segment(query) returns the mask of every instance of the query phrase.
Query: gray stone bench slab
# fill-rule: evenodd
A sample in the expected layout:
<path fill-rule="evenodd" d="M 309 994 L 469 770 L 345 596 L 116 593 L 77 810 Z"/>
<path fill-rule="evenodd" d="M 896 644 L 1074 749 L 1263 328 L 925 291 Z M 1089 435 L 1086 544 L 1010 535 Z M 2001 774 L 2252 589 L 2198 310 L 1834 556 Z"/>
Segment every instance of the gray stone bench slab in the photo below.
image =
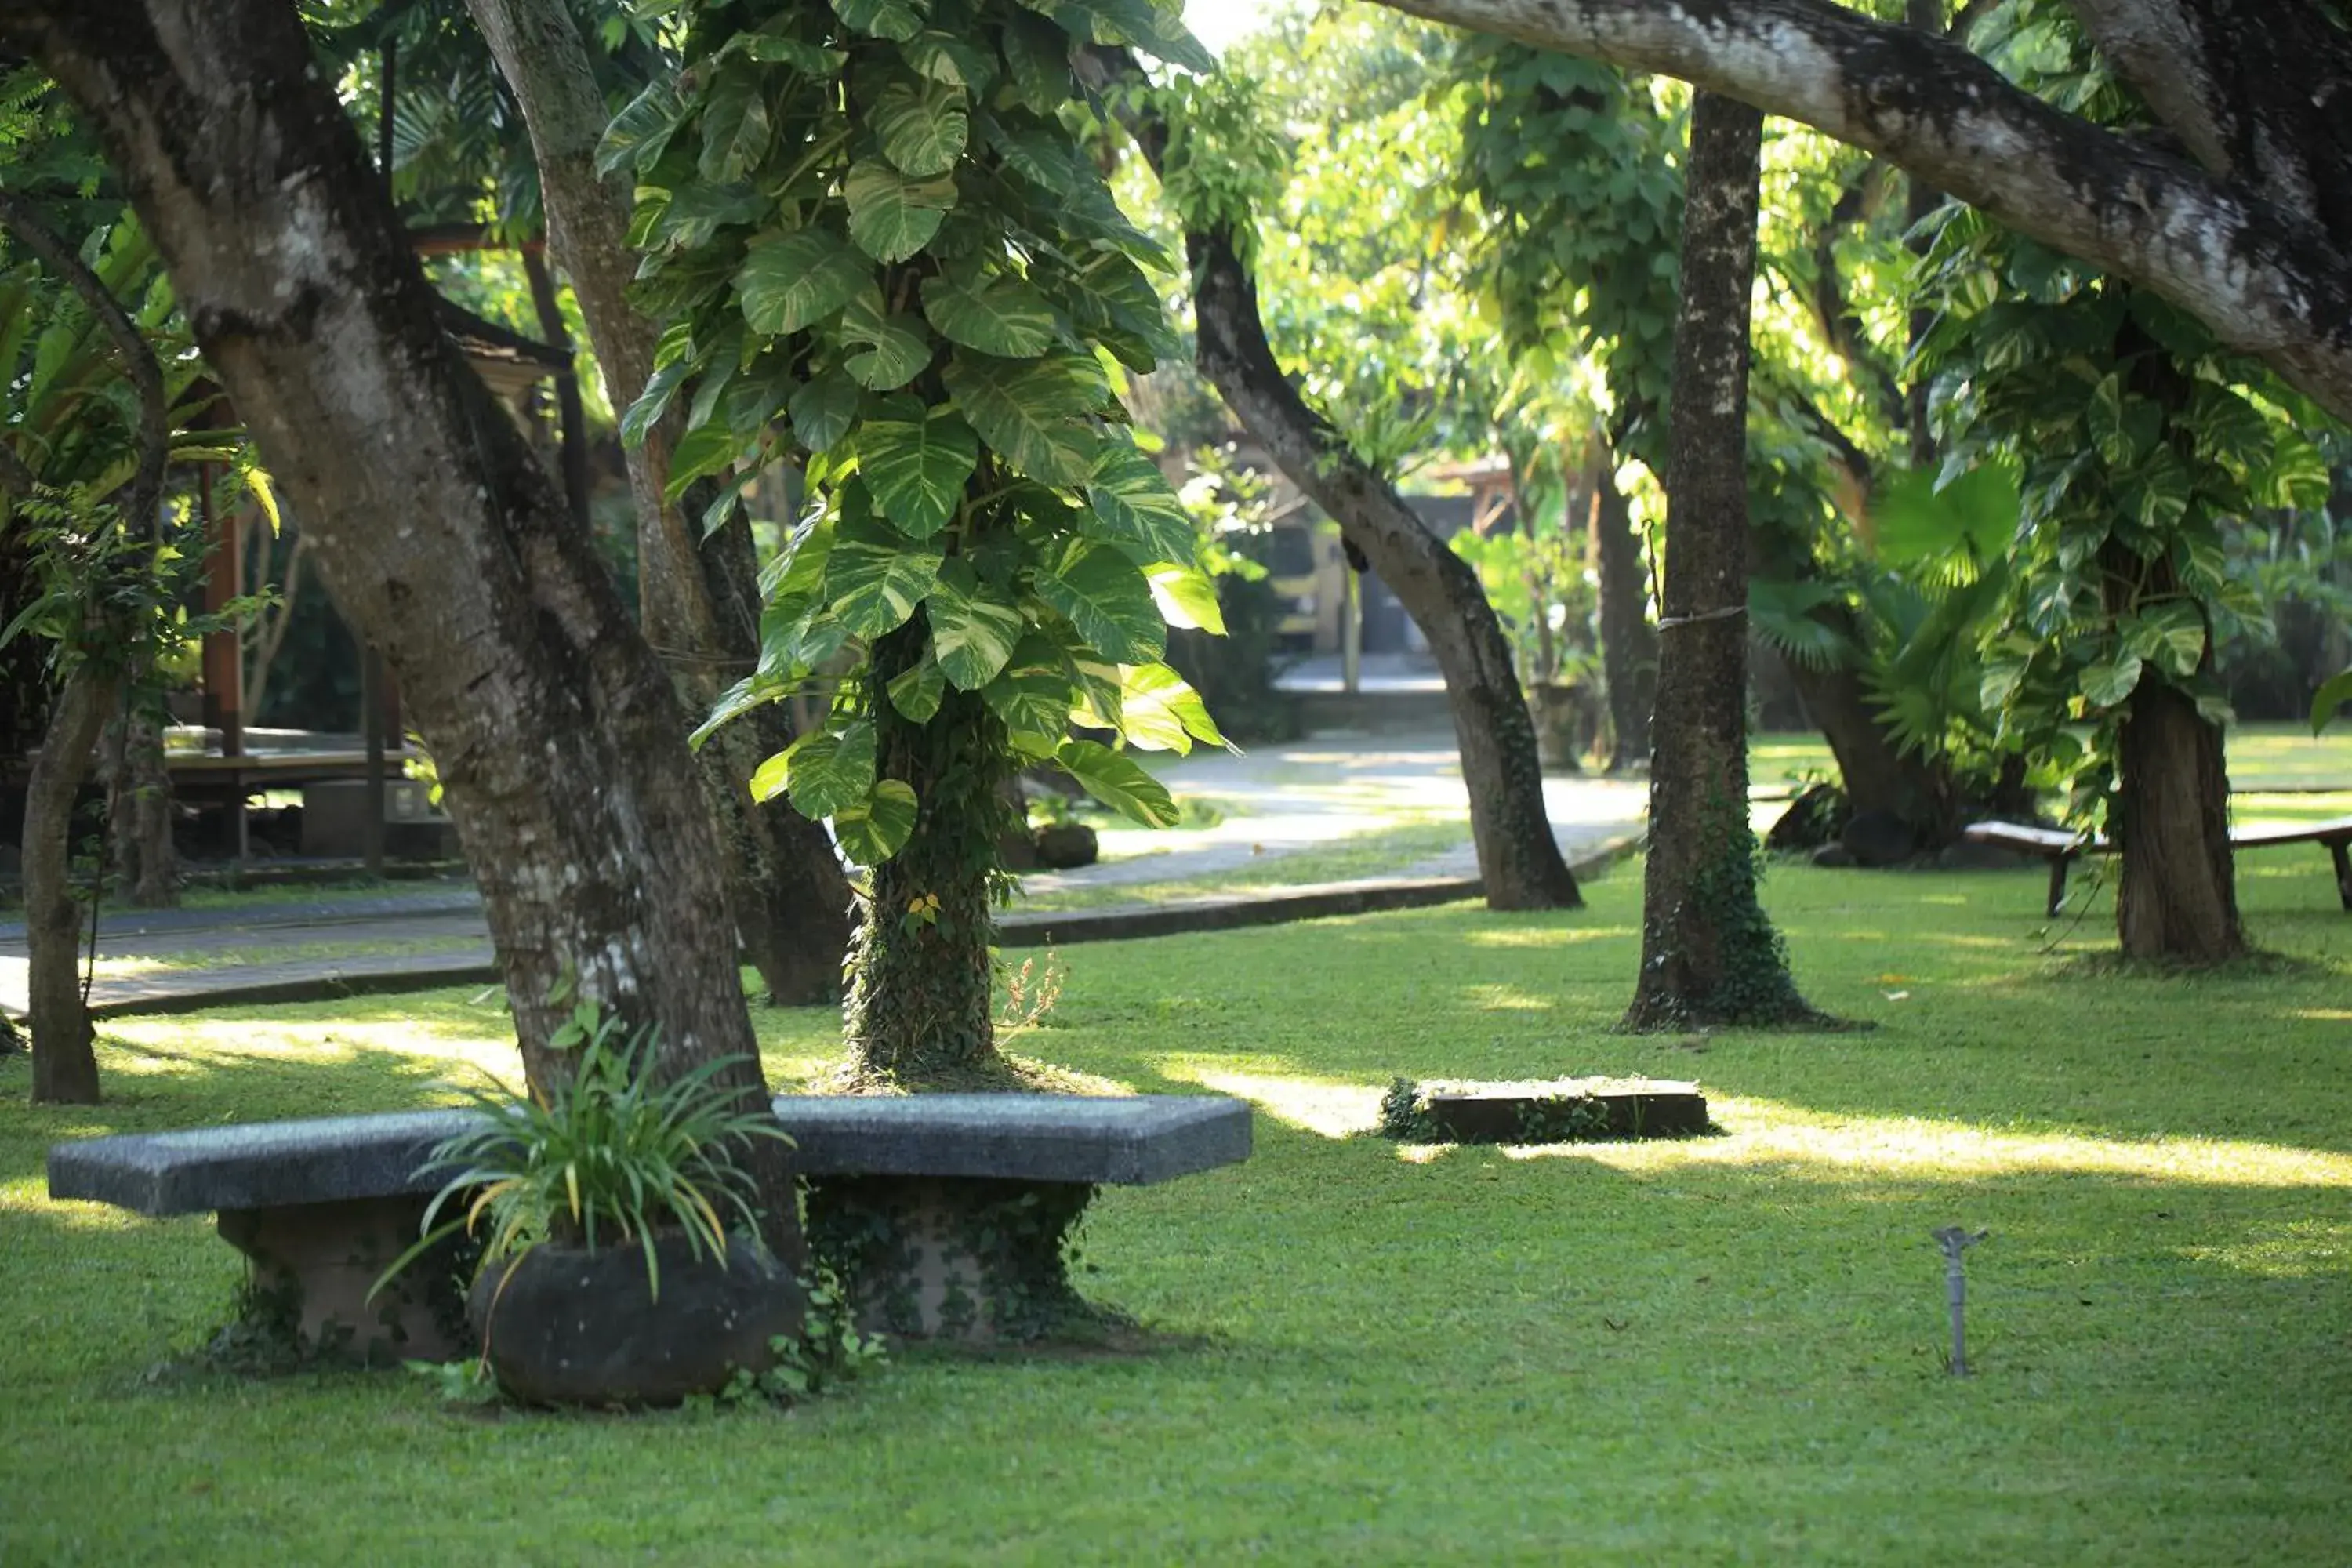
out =
<path fill-rule="evenodd" d="M 1081 1097 L 969 1094 L 884 1098 L 779 1096 L 775 1113 L 795 1141 L 794 1169 L 810 1181 L 813 1231 L 820 1205 L 835 1222 L 856 1215 L 871 1322 L 902 1332 L 987 1335 L 1001 1326 L 988 1285 L 1009 1266 L 974 1252 L 977 1237 L 996 1241 L 1041 1193 L 1057 1222 L 1031 1238 L 1021 1266 L 1028 1295 L 1064 1289 L 1059 1249 L 1093 1185 L 1156 1184 L 1247 1159 L 1251 1147 L 1250 1107 L 1226 1097 Z M 306 1345 L 348 1347 L 365 1359 L 440 1357 L 455 1349 L 455 1319 L 436 1281 L 369 1295 L 383 1268 L 416 1237 L 425 1206 L 450 1173 L 432 1167 L 433 1148 L 469 1123 L 469 1110 L 438 1110 L 246 1124 L 100 1138 L 53 1146 L 47 1161 L 50 1196 L 103 1203 L 154 1217 L 215 1212 L 222 1236 L 252 1258 L 264 1287 L 279 1292 Z"/>
<path fill-rule="evenodd" d="M 804 1175 L 856 1174 L 986 1178 L 1120 1185 L 1151 1184 L 1244 1160 L 1251 1151 L 1251 1114 L 1246 1103 L 1227 1098 L 1171 1096 L 1092 1098 L 1014 1094 L 937 1094 L 906 1097 L 778 1097 L 775 1114 L 797 1144 L 793 1163 Z"/>

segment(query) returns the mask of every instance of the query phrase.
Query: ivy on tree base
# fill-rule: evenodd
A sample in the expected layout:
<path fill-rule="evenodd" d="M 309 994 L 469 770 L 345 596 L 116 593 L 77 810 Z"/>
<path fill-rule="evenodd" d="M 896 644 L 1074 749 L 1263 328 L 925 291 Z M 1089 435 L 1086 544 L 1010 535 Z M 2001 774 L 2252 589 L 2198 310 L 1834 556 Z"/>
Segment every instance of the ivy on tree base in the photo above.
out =
<path fill-rule="evenodd" d="M 814 1257 L 838 1275 L 862 1329 L 902 1337 L 963 1342 L 1025 1342 L 1099 1329 L 1122 1321 L 1117 1314 L 1087 1301 L 1069 1282 L 1076 1229 L 1097 1190 L 1092 1184 L 999 1179 L 829 1175 L 807 1182 L 803 1220 Z"/>

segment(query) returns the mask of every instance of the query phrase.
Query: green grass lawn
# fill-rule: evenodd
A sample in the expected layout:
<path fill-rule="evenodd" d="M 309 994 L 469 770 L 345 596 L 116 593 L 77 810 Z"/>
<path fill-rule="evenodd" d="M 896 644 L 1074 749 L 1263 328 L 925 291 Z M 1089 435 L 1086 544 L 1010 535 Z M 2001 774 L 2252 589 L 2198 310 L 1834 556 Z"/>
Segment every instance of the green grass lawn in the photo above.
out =
<path fill-rule="evenodd" d="M 1013 910 L 1050 912 L 1142 903 L 1161 903 L 1211 896 L 1238 889 L 1319 883 L 1400 874 L 1419 861 L 1440 856 L 1471 842 L 1467 819 L 1432 817 L 1338 838 L 1323 845 L 1257 858 L 1213 875 L 1161 881 L 1108 883 L 1049 891 L 1024 891 L 1014 900 Z"/>
<path fill-rule="evenodd" d="M 2314 738 L 2306 726 L 2288 724 L 2254 724 L 2234 727 L 2228 734 L 2227 763 L 2231 784 L 2236 791 L 2352 790 L 2352 727 L 2339 724 L 2321 737 Z M 1819 734 L 1775 732 L 1750 737 L 1750 774 L 1753 784 L 1784 786 L 1797 780 L 1835 776 L 1835 764 L 1827 745 Z"/>
<path fill-rule="evenodd" d="M 316 1375 L 260 1384 L 145 1376 L 224 1315 L 238 1271 L 205 1221 L 151 1222 L 41 1195 L 46 1145 L 101 1131 L 413 1106 L 512 1061 L 498 1010 L 462 993 L 109 1024 L 104 1108 L 27 1110 L 22 1058 L 0 1065 L 0 1563 L 1217 1562 L 1251 1554 L 1277 1562 L 2343 1563 L 2352 1505 L 2352 933 L 2317 855 L 2268 854 L 2242 867 L 2242 898 L 2258 940 L 2294 960 L 2205 978 L 2123 975 L 2078 956 L 2112 940 L 2094 924 L 2045 952 L 2039 872 L 1928 876 L 1773 869 L 1766 891 L 1813 1002 L 1881 1026 L 1859 1034 L 1632 1038 L 1607 1032 L 1632 989 L 1639 918 L 1636 867 L 1594 882 L 1586 911 L 1501 917 L 1466 907 L 1071 950 L 1061 1006 L 1016 1048 L 1148 1092 L 1232 1092 L 1257 1104 L 1257 1153 L 1245 1166 L 1100 1199 L 1085 1237 L 1088 1288 L 1167 1336 L 1150 1354 L 978 1360 L 905 1355 L 877 1382 L 795 1412 L 622 1417 L 455 1414 L 405 1376 Z M 1362 1134 L 1391 1075 L 1537 1079 L 1571 1071 L 1697 1078 L 1727 1135 L 1679 1143 L 1412 1151 Z M 1969 1258 L 1974 1380 L 1944 1375 L 1941 1264 L 1927 1232 L 1957 1222 L 1993 1232 Z M 820 1069 L 837 1026 L 820 1011 L 763 1016 L 772 1073 L 786 1081 Z"/>

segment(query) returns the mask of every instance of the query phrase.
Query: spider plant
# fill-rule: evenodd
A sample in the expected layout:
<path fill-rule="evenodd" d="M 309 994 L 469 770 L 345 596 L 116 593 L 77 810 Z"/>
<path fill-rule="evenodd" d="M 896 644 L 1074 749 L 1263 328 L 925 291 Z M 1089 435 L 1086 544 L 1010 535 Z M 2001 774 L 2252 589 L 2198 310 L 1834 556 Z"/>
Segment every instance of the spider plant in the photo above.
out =
<path fill-rule="evenodd" d="M 646 1069 L 659 1043 L 656 1026 L 626 1034 L 620 1018 L 583 1002 L 552 1043 L 580 1048 L 575 1076 L 541 1099 L 473 1090 L 476 1122 L 435 1148 L 433 1167 L 456 1169 L 425 1210 L 422 1238 L 385 1271 L 385 1281 L 450 1233 L 487 1226 L 482 1262 L 519 1257 L 547 1242 L 583 1247 L 593 1254 L 604 1245 L 635 1245 L 643 1250 L 652 1295 L 658 1299 L 657 1231 L 681 1233 L 694 1258 L 725 1258 L 730 1229 L 757 1230 L 754 1180 L 735 1156 L 759 1138 L 791 1142 L 764 1106 L 745 1110 L 737 1093 L 712 1081 L 733 1059 L 709 1062 L 676 1079 L 656 1082 Z M 465 1203 L 464 1215 L 436 1224 L 452 1199 Z"/>

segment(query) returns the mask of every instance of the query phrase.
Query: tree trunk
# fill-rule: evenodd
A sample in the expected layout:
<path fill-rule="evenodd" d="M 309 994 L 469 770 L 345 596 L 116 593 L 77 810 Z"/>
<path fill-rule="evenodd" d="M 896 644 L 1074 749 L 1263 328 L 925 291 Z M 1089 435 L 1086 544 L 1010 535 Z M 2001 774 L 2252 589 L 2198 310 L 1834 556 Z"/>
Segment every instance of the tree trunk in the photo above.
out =
<path fill-rule="evenodd" d="M 178 866 L 173 837 L 173 799 L 161 726 L 149 703 L 133 695 L 130 712 L 109 723 L 99 749 L 100 773 L 107 793 L 108 847 L 113 883 L 132 904 L 144 909 L 175 907 L 178 902 Z"/>
<path fill-rule="evenodd" d="M 990 870 L 997 864 L 1000 840 L 1013 820 L 1006 787 L 1014 771 L 1004 726 L 977 693 L 949 688 L 931 721 L 917 725 L 900 715 L 886 695 L 888 679 L 920 662 L 928 629 L 919 618 L 876 643 L 867 680 L 868 710 L 878 731 L 878 777 L 908 782 L 919 801 L 916 829 L 899 852 L 877 867 L 852 948 L 845 1032 L 856 1071 L 898 1081 L 949 1077 L 993 1058 Z"/>
<path fill-rule="evenodd" d="M 1473 568 L 1433 535 L 1391 485 L 1360 460 L 1339 433 L 1306 402 L 1281 370 L 1266 337 L 1253 277 L 1225 232 L 1186 236 L 1193 287 L 1199 368 L 1284 474 L 1337 522 L 1346 542 L 1361 553 L 1423 633 L 1444 678 L 1487 904 L 1495 910 L 1578 908 L 1583 900 L 1549 827 L 1534 724 L 1517 678 L 1511 647 Z M 1129 128 L 1155 174 L 1163 166 L 1169 131 L 1145 91 L 1118 97 Z M 1082 74 L 1097 87 L 1143 85 L 1141 68 L 1126 50 L 1096 48 L 1081 57 Z"/>
<path fill-rule="evenodd" d="M 56 0 L 0 12 L 0 38 L 29 50 L 88 113 L 163 257 L 199 345 L 306 527 L 316 565 L 358 637 L 381 647 L 439 768 L 447 806 L 477 870 L 531 1086 L 542 1092 L 571 1070 L 549 1038 L 577 996 L 659 1028 L 658 1075 L 724 1061 L 714 1080 L 749 1098 L 766 1094 L 739 975 L 715 837 L 673 690 L 524 438 L 449 343 L 412 248 L 291 8 L 271 0 Z M 797 1242 L 781 1154 L 759 1165 L 773 1237 L 788 1253 Z"/>
<path fill-rule="evenodd" d="M 636 258 L 626 239 L 635 201 L 627 175 L 597 176 L 593 156 L 609 118 L 572 15 L 560 0 L 468 0 L 469 8 L 524 111 L 540 174 L 551 247 L 572 282 L 615 411 L 625 411 L 651 377 L 659 330 L 627 302 Z M 838 999 L 843 952 L 850 938 L 850 892 L 827 835 L 781 799 L 761 806 L 750 798 L 747 783 L 761 762 L 790 741 L 787 713 L 777 707 L 754 726 L 734 725 L 700 752 L 712 804 L 719 815 L 732 904 L 742 941 L 775 1003 L 802 1004 Z M 663 499 L 681 418 L 674 409 L 626 457 L 637 525 L 641 624 L 667 660 L 687 708 L 706 713 L 734 678 L 750 672 L 758 660 L 761 599 L 748 525 L 740 517 L 699 543 L 686 510 Z"/>
<path fill-rule="evenodd" d="M 1745 734 L 1748 554 L 1746 427 L 1750 295 L 1756 252 L 1761 114 L 1736 101 L 1703 91 L 1694 99 L 1686 178 L 1687 201 L 1672 389 L 1669 513 L 1644 898 L 1643 952 L 1636 993 L 1622 1026 L 1636 1031 L 1794 1022 L 1813 1017 L 1789 977 L 1784 948 L 1756 898 L 1756 847 L 1748 820 Z"/>
<path fill-rule="evenodd" d="M 2121 875 L 2116 904 L 2117 930 L 2123 952 L 2130 958 L 2206 964 L 2242 956 L 2246 950 L 2234 894 L 2233 856 L 2230 843 L 2222 731 L 2199 715 L 2194 700 L 2151 672 L 2145 675 L 2130 698 L 2119 741 L 2119 780 L 2113 828 L 2121 847 Z"/>
<path fill-rule="evenodd" d="M 28 949 L 28 1024 L 33 1044 L 32 1100 L 36 1103 L 96 1104 L 101 1099 L 91 1030 L 79 976 L 79 908 L 71 893 L 72 822 L 76 797 L 120 689 L 114 677 L 86 662 L 70 675 L 51 707 L 51 721 L 28 781 L 23 832 L 23 871 Z"/>
<path fill-rule="evenodd" d="M 1445 680 L 1487 904 L 1497 910 L 1581 907 L 1580 894 L 1549 827 L 1533 722 L 1517 679 L 1508 641 L 1472 568 L 1432 532 L 1391 486 L 1361 463 L 1283 375 L 1265 339 L 1254 282 L 1225 237 L 1192 235 L 1186 240 L 1192 265 L 1200 368 L 1285 474 L 1337 521 L 1423 632 Z"/>
<path fill-rule="evenodd" d="M 1655 699 L 1658 664 L 1658 636 L 1649 618 L 1640 542 L 1633 534 L 1630 507 L 1615 479 L 1615 457 L 1604 441 L 1598 441 L 1589 477 L 1592 499 L 1590 523 L 1597 570 L 1603 671 L 1613 737 L 1609 770 L 1616 773 L 1643 763 L 1650 753 L 1652 712 Z"/>

